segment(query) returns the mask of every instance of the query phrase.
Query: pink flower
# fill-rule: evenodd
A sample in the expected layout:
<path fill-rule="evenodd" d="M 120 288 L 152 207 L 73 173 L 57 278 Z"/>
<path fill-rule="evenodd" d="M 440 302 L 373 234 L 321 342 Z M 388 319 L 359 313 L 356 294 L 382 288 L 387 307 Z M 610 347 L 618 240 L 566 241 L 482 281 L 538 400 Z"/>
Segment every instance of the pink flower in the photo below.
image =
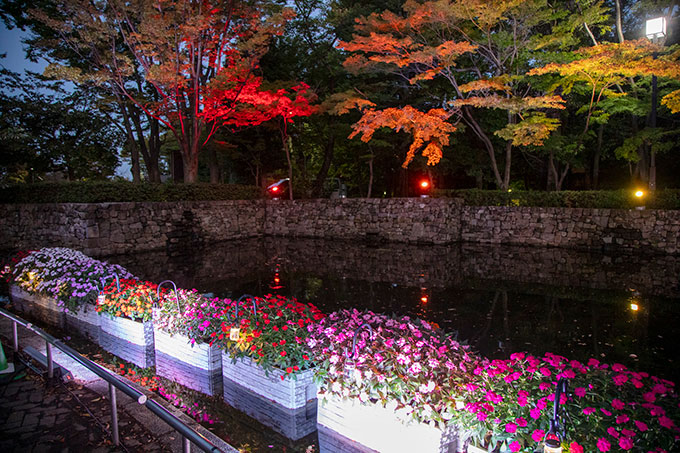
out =
<path fill-rule="evenodd" d="M 656 398 L 654 393 L 652 392 L 648 392 L 643 395 L 644 400 L 651 403 L 656 401 Z"/>
<path fill-rule="evenodd" d="M 584 453 L 584 451 L 583 447 L 579 444 L 575 442 L 572 442 L 569 446 L 569 452 L 572 453 Z"/>
<path fill-rule="evenodd" d="M 619 446 L 624 450 L 630 450 L 633 446 L 633 442 L 630 438 L 626 437 L 622 437 L 619 441 Z"/>
<path fill-rule="evenodd" d="M 517 417 L 515 421 L 518 427 L 526 427 L 528 424 L 527 420 L 521 417 Z"/>
<path fill-rule="evenodd" d="M 619 424 L 625 423 L 629 421 L 630 420 L 628 416 L 624 414 L 623 414 L 616 417 L 616 423 Z"/>
<path fill-rule="evenodd" d="M 621 410 L 625 408 L 625 404 L 620 400 L 615 398 L 615 399 L 612 400 L 612 407 L 617 410 Z"/>
<path fill-rule="evenodd" d="M 517 430 L 517 426 L 515 423 L 509 422 L 511 423 L 507 423 L 505 427 L 506 432 L 511 433 L 515 433 Z"/>
<path fill-rule="evenodd" d="M 666 387 L 662 384 L 658 383 L 657 384 L 656 383 L 652 389 L 652 392 L 662 394 L 666 392 L 667 391 Z"/>
<path fill-rule="evenodd" d="M 636 420 L 635 419 L 634 423 L 639 431 L 642 432 L 644 432 L 648 430 L 648 426 L 643 422 Z"/>
<path fill-rule="evenodd" d="M 586 393 L 586 389 L 582 387 L 577 387 L 574 392 L 577 397 L 585 397 Z"/>
<path fill-rule="evenodd" d="M 537 429 L 535 430 L 534 430 L 531 436 L 533 441 L 537 442 L 541 442 L 543 439 L 545 435 L 545 433 L 543 430 Z"/>
<path fill-rule="evenodd" d="M 673 427 L 674 423 L 673 422 L 669 417 L 665 416 L 661 416 L 660 418 L 659 416 L 659 422 L 661 426 L 669 429 Z"/>
<path fill-rule="evenodd" d="M 598 449 L 602 452 L 606 452 L 610 450 L 611 446 L 610 442 L 608 442 L 605 438 L 602 438 L 598 439 L 597 444 Z"/>
<path fill-rule="evenodd" d="M 544 367 L 545 368 L 540 368 L 540 372 L 546 377 L 551 375 L 552 373 L 549 369 Z"/>
<path fill-rule="evenodd" d="M 615 385 L 620 386 L 621 386 L 628 381 L 628 376 L 627 376 L 623 374 L 619 374 L 615 376 L 614 375 L 613 380 Z"/>
<path fill-rule="evenodd" d="M 517 452 L 520 450 L 521 446 L 518 441 L 515 441 L 509 444 L 509 446 L 510 450 L 513 452 Z"/>
<path fill-rule="evenodd" d="M 622 429 L 621 432 L 622 436 L 633 438 L 636 434 L 634 431 L 628 429 Z"/>
<path fill-rule="evenodd" d="M 484 421 L 486 420 L 488 416 L 486 413 L 482 412 L 478 412 L 476 415 L 477 419 L 480 421 Z"/>
<path fill-rule="evenodd" d="M 616 438 L 620 437 L 619 436 L 619 434 L 615 427 L 610 427 L 607 429 L 607 433 L 613 437 Z"/>
<path fill-rule="evenodd" d="M 616 372 L 621 372 L 625 370 L 626 370 L 626 368 L 625 366 L 621 364 L 616 363 L 612 365 L 612 370 Z"/>
<path fill-rule="evenodd" d="M 540 418 L 541 414 L 541 410 L 537 408 L 533 408 L 530 410 L 530 414 L 531 418 L 536 419 Z"/>
<path fill-rule="evenodd" d="M 600 409 L 603 414 L 607 416 L 611 416 L 612 414 L 611 412 L 603 408 Z"/>
<path fill-rule="evenodd" d="M 595 412 L 596 410 L 595 408 L 591 407 L 587 407 L 583 409 L 583 414 L 585 415 L 589 415 Z"/>

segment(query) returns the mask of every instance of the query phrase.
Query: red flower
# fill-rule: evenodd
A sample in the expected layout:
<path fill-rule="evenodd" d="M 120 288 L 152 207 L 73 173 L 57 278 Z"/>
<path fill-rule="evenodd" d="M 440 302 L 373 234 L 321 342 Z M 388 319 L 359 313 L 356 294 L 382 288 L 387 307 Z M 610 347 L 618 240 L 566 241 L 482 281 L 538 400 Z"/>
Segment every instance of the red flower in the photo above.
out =
<path fill-rule="evenodd" d="M 280 353 L 281 356 L 286 356 L 287 354 L 285 350 L 282 350 Z"/>

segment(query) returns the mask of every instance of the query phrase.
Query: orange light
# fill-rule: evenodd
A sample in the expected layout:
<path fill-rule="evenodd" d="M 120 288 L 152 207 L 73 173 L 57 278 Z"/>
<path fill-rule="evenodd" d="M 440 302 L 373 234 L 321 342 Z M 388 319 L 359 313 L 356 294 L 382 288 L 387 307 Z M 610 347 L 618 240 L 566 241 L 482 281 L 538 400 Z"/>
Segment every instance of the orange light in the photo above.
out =
<path fill-rule="evenodd" d="M 422 303 L 427 303 L 428 301 L 429 300 L 427 295 L 425 295 L 420 298 L 420 299 Z"/>
<path fill-rule="evenodd" d="M 637 303 L 633 302 L 630 305 L 630 309 L 633 311 L 638 311 L 639 309 L 639 305 Z"/>
<path fill-rule="evenodd" d="M 635 192 L 635 196 L 638 198 L 642 198 L 644 196 L 644 192 L 642 190 L 638 190 Z"/>
<path fill-rule="evenodd" d="M 278 276 L 274 278 L 274 282 L 278 284 L 279 282 L 280 284 L 280 279 Z"/>
<path fill-rule="evenodd" d="M 430 183 L 427 181 L 423 180 L 420 184 L 421 188 L 425 189 L 429 187 Z"/>

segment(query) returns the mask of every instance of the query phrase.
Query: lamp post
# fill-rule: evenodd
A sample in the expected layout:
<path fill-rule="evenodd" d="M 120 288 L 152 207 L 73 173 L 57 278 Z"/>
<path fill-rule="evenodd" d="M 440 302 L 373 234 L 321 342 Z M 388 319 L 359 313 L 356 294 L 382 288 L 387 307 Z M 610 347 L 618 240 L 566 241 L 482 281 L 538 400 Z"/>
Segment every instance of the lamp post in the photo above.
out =
<path fill-rule="evenodd" d="M 660 43 L 666 37 L 666 21 L 665 17 L 658 17 L 646 20 L 646 37 L 653 43 Z M 657 112 L 657 77 L 653 73 L 652 78 L 652 103 L 649 122 L 651 128 L 656 128 Z M 656 189 L 656 176 L 655 153 L 653 146 L 650 149 L 649 187 L 652 192 Z M 653 54 L 653 59 L 657 59 L 657 53 L 655 50 Z"/>

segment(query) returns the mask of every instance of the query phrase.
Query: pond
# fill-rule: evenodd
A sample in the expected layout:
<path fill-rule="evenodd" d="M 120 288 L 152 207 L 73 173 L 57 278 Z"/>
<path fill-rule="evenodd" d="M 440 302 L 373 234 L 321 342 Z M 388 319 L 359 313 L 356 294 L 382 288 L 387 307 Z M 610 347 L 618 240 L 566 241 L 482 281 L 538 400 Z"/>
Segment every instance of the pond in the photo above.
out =
<path fill-rule="evenodd" d="M 680 256 L 615 255 L 553 248 L 517 247 L 469 244 L 456 244 L 448 246 L 367 243 L 267 237 L 188 248 L 179 247 L 160 252 L 110 257 L 109 261 L 121 264 L 139 277 L 153 281 L 172 279 L 180 286 L 235 299 L 243 294 L 262 295 L 268 293 L 282 294 L 315 304 L 324 312 L 353 307 L 422 318 L 435 322 L 488 357 L 507 358 L 512 352 L 525 351 L 540 354 L 550 351 L 581 361 L 593 357 L 605 362 L 618 363 L 680 382 L 679 355 L 676 343 L 680 327 Z M 293 441 L 272 432 L 222 403 L 204 397 L 196 407 L 204 407 L 206 415 L 222 422 L 210 426 L 219 434 L 238 445 L 249 444 L 254 451 L 304 451 L 307 446 L 316 444 L 315 434 Z M 257 406 L 244 396 L 232 405 Z M 185 393 L 187 399 L 198 398 Z"/>

